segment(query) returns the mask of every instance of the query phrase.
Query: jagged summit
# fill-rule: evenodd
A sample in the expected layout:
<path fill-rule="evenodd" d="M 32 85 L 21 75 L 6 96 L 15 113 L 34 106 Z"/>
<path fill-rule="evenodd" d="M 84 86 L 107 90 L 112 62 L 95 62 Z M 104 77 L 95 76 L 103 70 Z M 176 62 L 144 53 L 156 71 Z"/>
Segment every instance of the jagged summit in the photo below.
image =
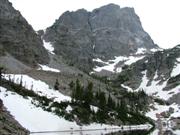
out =
<path fill-rule="evenodd" d="M 112 59 L 116 56 L 124 56 L 124 55 L 128 56 L 133 53 L 134 53 L 140 48 L 144 48 L 148 50 L 157 47 L 153 42 L 149 35 L 143 30 L 139 17 L 136 14 L 133 8 L 120 8 L 120 6 L 114 4 L 111 4 L 95 9 L 91 12 L 85 11 L 87 10 L 82 9 L 72 12 L 66 12 L 60 16 L 58 20 L 50 27 L 46 29 L 46 32 L 43 37 L 45 40 L 50 42 L 54 44 L 56 54 L 62 56 L 68 63 L 76 66 L 81 69 L 86 69 L 90 70 L 94 65 L 92 59 L 97 58 L 107 60 Z"/>

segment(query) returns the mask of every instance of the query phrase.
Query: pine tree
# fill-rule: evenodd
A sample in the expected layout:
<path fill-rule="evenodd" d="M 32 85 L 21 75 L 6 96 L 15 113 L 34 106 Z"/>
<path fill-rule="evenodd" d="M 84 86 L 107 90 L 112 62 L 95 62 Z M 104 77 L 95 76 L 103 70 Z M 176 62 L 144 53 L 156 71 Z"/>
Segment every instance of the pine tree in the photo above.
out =
<path fill-rule="evenodd" d="M 75 85 L 75 84 L 72 80 L 69 84 L 69 87 L 72 89 L 70 90 L 74 89 Z"/>
<path fill-rule="evenodd" d="M 57 78 L 54 86 L 55 91 L 56 90 L 59 90 L 59 83 Z"/>
<path fill-rule="evenodd" d="M 108 108 L 114 109 L 115 107 L 115 103 L 112 98 L 110 94 L 109 92 L 109 94 L 107 104 Z"/>
<path fill-rule="evenodd" d="M 105 93 L 104 92 L 100 92 L 99 97 L 99 104 L 100 108 L 104 109 L 106 105 L 106 100 Z"/>
<path fill-rule="evenodd" d="M 93 83 L 92 82 L 88 82 L 88 83 L 85 93 L 84 98 L 86 99 L 84 99 L 88 104 L 92 103 L 93 97 L 93 90 L 92 92 L 93 88 Z"/>
<path fill-rule="evenodd" d="M 3 102 L 0 98 L 0 112 L 2 110 L 3 104 Z"/>
<path fill-rule="evenodd" d="M 19 84 L 21 88 L 23 85 L 23 76 L 21 75 L 20 81 Z"/>
<path fill-rule="evenodd" d="M 4 67 L 0 67 L 0 83 L 1 83 L 3 75 L 4 71 L 5 73 L 5 68 Z"/>
<path fill-rule="evenodd" d="M 83 98 L 83 88 L 80 83 L 79 79 L 77 79 L 76 82 L 76 87 L 74 93 L 75 91 L 74 96 L 74 98 L 77 100 L 82 100 Z"/>

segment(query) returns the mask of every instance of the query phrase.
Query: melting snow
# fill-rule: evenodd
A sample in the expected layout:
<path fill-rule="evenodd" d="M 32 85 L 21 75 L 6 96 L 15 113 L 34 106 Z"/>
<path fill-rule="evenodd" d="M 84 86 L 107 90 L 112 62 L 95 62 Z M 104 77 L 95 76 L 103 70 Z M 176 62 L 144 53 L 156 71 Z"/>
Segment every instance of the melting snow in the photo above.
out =
<path fill-rule="evenodd" d="M 157 119 L 156 114 L 161 114 L 159 113 L 165 112 L 169 110 L 169 108 L 174 108 L 174 113 L 170 115 L 172 116 L 170 117 L 177 116 L 175 117 L 180 117 L 180 113 L 179 106 L 177 104 L 173 104 L 168 106 L 166 105 L 160 105 L 156 103 L 155 103 L 153 107 L 155 108 L 153 109 L 151 109 L 147 114 L 146 112 L 146 116 L 147 116 L 153 119 L 153 120 L 157 120 L 158 118 Z"/>
<path fill-rule="evenodd" d="M 132 63 L 136 63 L 135 62 L 144 58 L 144 56 L 138 57 L 130 56 L 126 62 L 124 63 L 127 65 L 131 65 Z"/>
<path fill-rule="evenodd" d="M 14 80 L 15 83 L 19 84 L 21 80 L 22 77 L 22 85 L 26 88 L 30 90 L 32 90 L 39 95 L 45 96 L 49 98 L 53 98 L 55 102 L 56 101 L 58 102 L 63 101 L 69 101 L 72 99 L 68 96 L 66 96 L 60 93 L 60 92 L 53 89 L 49 87 L 49 85 L 44 82 L 43 82 L 40 80 L 36 80 L 32 78 L 27 75 L 19 74 L 6 74 L 4 75 L 5 79 L 10 80 L 8 79 Z"/>
<path fill-rule="evenodd" d="M 43 40 L 43 45 L 47 51 L 48 50 L 51 54 L 54 54 L 53 50 L 54 52 L 54 48 L 53 45 L 49 42 L 45 42 L 45 40 Z"/>
<path fill-rule="evenodd" d="M 165 87 L 167 83 L 167 81 L 164 81 L 163 84 L 160 85 L 159 83 L 158 85 L 159 81 L 155 81 L 156 78 L 157 80 L 157 72 L 155 75 L 153 81 L 152 81 L 150 86 L 147 86 L 148 81 L 149 81 L 147 77 L 146 76 L 146 72 L 148 71 L 145 71 L 141 73 L 144 74 L 143 79 L 142 77 L 142 81 L 138 89 L 135 90 L 144 89 L 147 94 L 151 95 L 155 95 L 157 97 L 161 98 L 165 100 L 168 100 L 171 96 L 172 98 L 172 95 L 179 93 L 180 87 L 180 86 L 178 86 L 168 91 L 164 91 L 163 88 L 165 88 Z"/>
<path fill-rule="evenodd" d="M 142 54 L 146 53 L 147 50 L 144 48 L 138 48 L 137 52 L 135 53 L 138 54 Z"/>
<path fill-rule="evenodd" d="M 92 105 L 90 106 L 92 111 L 93 109 L 95 113 L 97 112 L 99 108 L 95 106 Z"/>
<path fill-rule="evenodd" d="M 72 108 L 69 104 L 66 109 L 67 112 L 71 112 L 72 110 Z"/>
<path fill-rule="evenodd" d="M 178 61 L 175 65 L 171 73 L 171 77 L 174 77 L 180 74 L 180 58 L 177 58 L 177 62 Z"/>
<path fill-rule="evenodd" d="M 128 90 L 126 91 L 133 92 L 133 89 L 129 87 L 124 85 L 125 84 L 121 84 L 121 86 L 126 89 Z"/>
<path fill-rule="evenodd" d="M 163 49 L 159 48 L 158 49 L 156 48 L 157 49 L 154 48 L 150 50 L 152 52 L 163 51 Z"/>
<path fill-rule="evenodd" d="M 60 70 L 48 67 L 49 66 L 39 64 L 40 68 L 37 70 L 41 70 L 55 72 L 60 72 Z"/>
<path fill-rule="evenodd" d="M 93 61 L 105 64 L 108 64 L 108 62 L 104 62 L 104 61 L 98 58 L 97 59 L 93 59 Z"/>
<path fill-rule="evenodd" d="M 121 70 L 121 67 L 116 67 L 116 65 L 120 62 L 124 62 L 125 65 L 130 65 L 135 62 L 145 57 L 143 56 L 139 57 L 131 56 L 127 57 L 123 56 L 118 56 L 120 57 L 115 57 L 115 58 L 114 60 L 110 60 L 107 62 L 105 62 L 98 58 L 97 59 L 93 59 L 93 61 L 97 61 L 98 62 L 106 64 L 104 65 L 106 66 L 99 67 L 97 66 L 96 68 L 92 69 L 97 72 L 102 72 L 100 71 L 104 70 L 112 72 L 121 72 L 122 68 Z"/>

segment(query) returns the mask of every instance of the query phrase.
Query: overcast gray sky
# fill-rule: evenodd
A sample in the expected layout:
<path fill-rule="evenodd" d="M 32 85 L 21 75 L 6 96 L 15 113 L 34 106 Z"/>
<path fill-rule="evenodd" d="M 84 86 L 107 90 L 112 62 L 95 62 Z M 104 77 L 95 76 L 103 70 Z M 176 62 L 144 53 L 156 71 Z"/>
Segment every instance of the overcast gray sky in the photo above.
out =
<path fill-rule="evenodd" d="M 163 48 L 170 48 L 180 43 L 180 0 L 88 0 L 33 0 L 10 0 L 15 8 L 21 12 L 22 14 L 33 27 L 35 30 L 44 29 L 50 26 L 54 23 L 55 19 L 58 19 L 61 14 L 67 10 L 72 11 L 83 8 L 89 10 L 87 11 L 92 11 L 93 9 L 111 3 L 119 4 L 121 8 L 126 6 L 130 7 L 134 7 L 135 11 L 138 15 L 146 32 L 148 32 L 156 44 Z"/>

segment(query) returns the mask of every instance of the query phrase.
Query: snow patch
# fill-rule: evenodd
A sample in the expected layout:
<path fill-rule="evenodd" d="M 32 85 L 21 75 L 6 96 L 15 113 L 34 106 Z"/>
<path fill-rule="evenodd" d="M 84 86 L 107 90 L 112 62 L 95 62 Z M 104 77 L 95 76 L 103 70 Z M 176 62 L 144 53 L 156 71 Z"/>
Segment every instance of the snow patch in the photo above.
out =
<path fill-rule="evenodd" d="M 180 86 L 178 86 L 168 91 L 164 91 L 163 88 L 165 88 L 167 83 L 167 81 L 165 81 L 161 84 L 160 85 L 158 80 L 156 80 L 158 76 L 157 77 L 157 72 L 156 72 L 154 77 L 152 81 L 150 86 L 147 86 L 148 82 L 149 81 L 147 77 L 146 78 L 147 71 L 143 71 L 145 72 L 142 72 L 143 76 L 142 81 L 138 89 L 135 90 L 138 91 L 140 89 L 144 89 L 145 92 L 149 95 L 153 95 L 157 97 L 162 99 L 167 100 L 175 94 L 179 93 L 180 89 Z"/>
<path fill-rule="evenodd" d="M 93 61 L 105 64 L 110 64 L 107 62 L 105 62 L 99 58 L 95 59 L 93 59 Z"/>
<path fill-rule="evenodd" d="M 125 63 L 125 65 L 130 65 L 134 63 L 139 60 L 143 59 L 145 56 L 137 57 L 131 56 L 129 57 L 128 58 L 128 59 Z"/>
<path fill-rule="evenodd" d="M 39 64 L 40 68 L 37 70 L 41 70 L 55 72 L 60 72 L 60 70 L 49 67 L 48 66 Z"/>
<path fill-rule="evenodd" d="M 95 48 L 95 44 L 93 44 L 92 48 L 93 46 L 93 51 Z"/>
<path fill-rule="evenodd" d="M 159 48 L 154 48 L 150 50 L 152 52 L 163 51 L 163 49 Z"/>
<path fill-rule="evenodd" d="M 173 108 L 175 113 L 171 114 L 170 118 L 171 117 L 176 116 L 176 117 L 180 117 L 180 113 L 179 106 L 177 104 L 173 104 L 168 106 L 169 105 L 160 105 L 156 103 L 153 105 L 154 109 L 151 109 L 147 114 L 146 112 L 146 116 L 147 116 L 153 119 L 153 120 L 157 120 L 159 118 L 156 117 L 157 113 L 158 115 L 162 113 L 163 112 L 169 111 L 169 108 Z"/>
<path fill-rule="evenodd" d="M 133 89 L 129 87 L 124 85 L 125 84 L 121 84 L 121 86 L 126 89 L 128 90 L 126 91 L 133 92 Z"/>
<path fill-rule="evenodd" d="M 171 77 L 174 77 L 180 74 L 180 58 L 175 59 L 178 61 L 176 62 L 174 67 L 171 73 Z"/>
<path fill-rule="evenodd" d="M 69 104 L 66 109 L 67 112 L 71 112 L 72 110 L 72 108 Z"/>
<path fill-rule="evenodd" d="M 98 58 L 97 59 L 93 59 L 93 61 L 95 61 L 106 64 L 105 66 L 99 67 L 98 66 L 93 69 L 93 70 L 97 72 L 102 72 L 100 71 L 104 70 L 112 72 L 118 72 L 118 73 L 122 71 L 121 67 L 116 67 L 116 65 L 120 62 L 124 62 L 125 65 L 132 65 L 130 64 L 134 63 L 139 60 L 145 57 L 143 56 L 140 57 L 132 56 L 127 57 L 123 56 L 118 56 L 117 58 L 116 56 L 114 60 L 108 60 L 108 62 L 105 62 Z"/>
<path fill-rule="evenodd" d="M 92 105 L 90 106 L 91 110 L 93 110 L 96 114 L 99 109 L 98 107 L 97 107 Z"/>
<path fill-rule="evenodd" d="M 46 42 L 44 39 L 43 42 L 43 46 L 44 46 L 46 50 L 49 50 L 47 51 L 54 55 L 54 49 L 53 45 L 49 42 Z"/>
<path fill-rule="evenodd" d="M 137 52 L 135 53 L 138 54 L 142 54 L 146 53 L 147 50 L 144 48 L 138 48 Z"/>

